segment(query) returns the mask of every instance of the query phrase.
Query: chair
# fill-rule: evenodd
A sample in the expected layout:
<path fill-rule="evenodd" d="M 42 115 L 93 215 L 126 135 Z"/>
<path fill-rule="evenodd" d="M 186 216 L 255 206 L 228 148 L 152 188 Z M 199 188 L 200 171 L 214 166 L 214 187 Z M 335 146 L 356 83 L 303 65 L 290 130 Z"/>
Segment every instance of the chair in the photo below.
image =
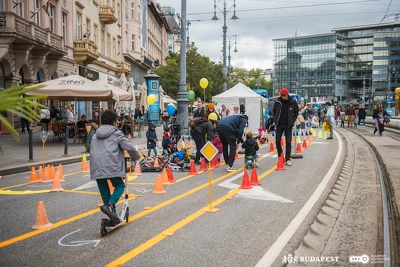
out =
<path fill-rule="evenodd" d="M 78 139 L 78 143 L 79 143 L 83 142 L 84 136 L 85 136 L 83 130 L 82 132 L 80 128 L 79 130 L 76 124 L 73 125 L 74 133 L 75 133 L 74 136 L 74 142 L 75 144 L 77 139 Z"/>
<path fill-rule="evenodd" d="M 58 123 L 57 122 L 53 124 L 53 142 L 54 142 L 56 138 L 60 139 L 60 130 L 58 126 Z"/>

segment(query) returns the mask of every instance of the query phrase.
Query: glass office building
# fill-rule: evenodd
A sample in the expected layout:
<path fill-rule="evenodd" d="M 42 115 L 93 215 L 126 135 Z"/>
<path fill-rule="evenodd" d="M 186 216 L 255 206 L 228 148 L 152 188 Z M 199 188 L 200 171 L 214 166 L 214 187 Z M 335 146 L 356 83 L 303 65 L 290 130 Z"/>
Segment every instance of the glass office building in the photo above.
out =
<path fill-rule="evenodd" d="M 341 36 L 334 33 L 326 34 L 301 37 L 278 39 L 274 39 L 274 60 L 275 70 L 274 85 L 275 91 L 283 87 L 287 88 L 290 92 L 299 94 L 302 96 L 314 97 L 315 96 L 327 98 L 335 96 L 337 90 L 341 89 L 345 79 L 346 68 L 345 67 L 345 49 L 342 47 L 346 45 Z"/>
<path fill-rule="evenodd" d="M 364 97 L 367 104 L 374 102 L 385 102 L 386 98 L 392 96 L 396 87 L 400 87 L 400 22 L 378 24 L 350 27 L 335 28 L 332 33 L 319 35 L 278 39 L 274 39 L 274 67 L 275 71 L 274 84 L 274 89 L 287 88 L 292 92 L 297 92 L 302 96 L 328 96 L 327 99 L 341 100 L 345 103 L 358 102 Z"/>

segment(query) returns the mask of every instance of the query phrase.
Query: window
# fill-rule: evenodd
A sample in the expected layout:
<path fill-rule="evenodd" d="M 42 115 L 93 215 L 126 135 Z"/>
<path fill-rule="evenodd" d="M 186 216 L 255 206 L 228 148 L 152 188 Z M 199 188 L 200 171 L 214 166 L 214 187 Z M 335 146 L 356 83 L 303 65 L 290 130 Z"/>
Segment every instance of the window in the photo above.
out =
<path fill-rule="evenodd" d="M 132 51 L 136 50 L 135 49 L 135 36 L 136 35 L 132 34 Z"/>
<path fill-rule="evenodd" d="M 54 33 L 55 31 L 55 6 L 51 5 L 50 6 L 49 10 L 50 26 L 50 31 Z"/>
<path fill-rule="evenodd" d="M 17 8 L 17 14 L 22 17 L 24 18 L 25 17 L 24 14 L 24 2 L 19 2 Z"/>
<path fill-rule="evenodd" d="M 116 59 L 116 40 L 117 39 L 113 38 L 113 41 L 112 46 L 113 44 L 112 53 L 112 58 L 115 59 Z"/>
<path fill-rule="evenodd" d="M 81 22 L 82 17 L 80 13 L 77 13 L 76 31 L 76 38 L 79 40 L 83 39 L 82 38 L 82 20 Z"/>
<path fill-rule="evenodd" d="M 140 20 L 141 20 L 140 13 L 140 6 L 138 6 L 138 15 L 137 19 Z"/>
<path fill-rule="evenodd" d="M 41 4 L 41 0 L 35 0 L 35 6 L 36 12 L 35 19 L 35 23 L 40 26 L 40 18 Z"/>
<path fill-rule="evenodd" d="M 101 52 L 104 56 L 105 54 L 105 34 L 104 30 L 101 30 Z"/>
<path fill-rule="evenodd" d="M 95 23 L 94 25 L 93 32 L 93 41 L 95 45 L 98 45 L 98 39 L 97 41 L 98 37 L 98 27 Z"/>
<path fill-rule="evenodd" d="M 131 18 L 134 19 L 134 5 L 135 5 L 133 1 L 131 4 Z"/>
<path fill-rule="evenodd" d="M 5 10 L 4 4 L 4 0 L 0 0 L 0 12 L 4 12 Z"/>
<path fill-rule="evenodd" d="M 67 41 L 67 34 L 66 36 L 67 30 L 67 14 L 64 12 L 62 12 L 62 35 L 64 39 L 64 45 L 66 45 Z"/>
<path fill-rule="evenodd" d="M 107 34 L 107 56 L 110 57 L 111 57 L 111 38 L 110 34 Z"/>
<path fill-rule="evenodd" d="M 91 24 L 91 23 L 89 19 L 86 19 L 86 31 L 84 35 L 85 40 L 86 39 L 89 39 L 91 32 L 90 33 L 91 26 L 90 28 Z"/>

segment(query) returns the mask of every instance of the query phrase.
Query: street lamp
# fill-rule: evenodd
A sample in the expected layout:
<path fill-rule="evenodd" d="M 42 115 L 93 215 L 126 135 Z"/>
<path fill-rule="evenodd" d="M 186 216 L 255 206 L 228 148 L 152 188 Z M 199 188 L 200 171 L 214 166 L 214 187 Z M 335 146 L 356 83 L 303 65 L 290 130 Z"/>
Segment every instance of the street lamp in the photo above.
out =
<path fill-rule="evenodd" d="M 188 103 L 189 101 L 187 96 L 186 75 L 186 47 L 187 43 L 186 34 L 186 0 L 181 0 L 181 14 L 182 14 L 180 30 L 181 37 L 182 43 L 181 41 L 180 56 L 180 78 L 179 87 L 177 95 L 177 103 L 178 107 L 177 116 L 177 123 L 180 125 L 181 133 L 186 134 L 188 133 Z"/>
<path fill-rule="evenodd" d="M 215 22 L 219 20 L 220 19 L 216 16 L 216 12 L 217 8 L 222 13 L 224 17 L 223 34 L 223 74 L 224 80 L 223 87 L 223 91 L 227 91 L 227 85 L 226 80 L 228 71 L 227 69 L 226 50 L 227 32 L 226 17 L 231 8 L 233 7 L 234 15 L 230 18 L 235 21 L 235 20 L 239 19 L 236 15 L 236 0 L 234 0 L 234 2 L 233 6 L 228 9 L 227 8 L 227 0 L 223 0 L 224 6 L 223 10 L 217 7 L 216 2 L 216 0 L 214 0 L 214 15 L 212 19 L 211 20 Z"/>
<path fill-rule="evenodd" d="M 229 79 L 230 71 L 231 63 L 230 65 L 231 57 L 231 53 L 230 55 L 231 47 L 231 38 L 234 37 L 235 41 L 235 48 L 233 52 L 236 53 L 238 52 L 236 45 L 237 45 L 237 39 L 236 41 L 237 35 L 230 35 L 232 36 L 228 36 L 228 49 L 229 53 L 228 58 L 228 71 L 227 76 Z"/>

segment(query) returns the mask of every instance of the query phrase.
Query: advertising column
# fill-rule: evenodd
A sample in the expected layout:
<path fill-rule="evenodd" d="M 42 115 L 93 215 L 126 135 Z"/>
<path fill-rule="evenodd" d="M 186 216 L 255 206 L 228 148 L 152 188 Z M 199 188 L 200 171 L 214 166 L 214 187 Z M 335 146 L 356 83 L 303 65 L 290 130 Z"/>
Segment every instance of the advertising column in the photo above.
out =
<path fill-rule="evenodd" d="M 147 95 L 153 94 L 156 98 L 156 100 L 154 104 L 148 105 L 148 108 L 147 119 L 150 123 L 150 121 L 154 122 L 157 126 L 159 125 L 160 109 L 159 102 L 160 104 L 159 84 L 160 76 L 157 75 L 153 73 L 150 74 L 145 76 L 144 77 L 146 81 L 147 89 Z"/>

